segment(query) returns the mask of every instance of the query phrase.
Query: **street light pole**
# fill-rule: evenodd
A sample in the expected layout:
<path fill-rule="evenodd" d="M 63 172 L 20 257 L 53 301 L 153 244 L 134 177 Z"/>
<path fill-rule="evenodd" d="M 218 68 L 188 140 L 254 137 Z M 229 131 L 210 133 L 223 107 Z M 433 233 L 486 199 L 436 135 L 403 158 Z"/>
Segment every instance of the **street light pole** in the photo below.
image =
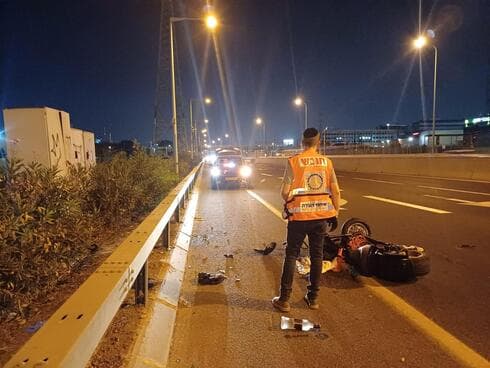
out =
<path fill-rule="evenodd" d="M 433 101 L 432 122 L 432 154 L 436 153 L 435 152 L 435 130 L 436 108 L 436 92 L 437 74 L 438 52 L 438 50 L 436 46 L 432 45 L 432 46 L 434 50 L 434 71 L 433 92 Z"/>
<path fill-rule="evenodd" d="M 304 101 L 304 105 L 305 117 L 305 130 L 307 129 L 308 125 L 308 107 L 306 101 Z"/>
<path fill-rule="evenodd" d="M 178 142 L 177 116 L 176 107 L 176 87 L 175 76 L 174 53 L 174 47 L 173 26 L 174 18 L 170 17 L 170 29 L 171 67 L 172 92 L 172 115 L 173 137 L 173 141 L 174 139 L 173 145 L 175 164 L 175 170 L 178 177 L 179 175 L 179 165 Z"/>
<path fill-rule="evenodd" d="M 189 112 L 190 120 L 191 138 L 191 160 L 195 159 L 194 158 L 194 135 L 195 131 L 193 120 L 193 100 L 192 97 L 189 101 L 190 110 Z"/>
<path fill-rule="evenodd" d="M 179 165 L 178 142 L 177 116 L 176 105 L 176 92 L 175 71 L 174 50 L 174 46 L 173 23 L 177 22 L 188 21 L 204 21 L 200 18 L 182 17 L 170 17 L 170 35 L 171 57 L 171 69 L 172 91 L 172 114 L 173 136 L 174 143 L 173 144 L 176 174 L 179 175 Z M 218 26 L 218 21 L 214 15 L 210 14 L 204 19 L 207 28 L 212 31 Z"/>

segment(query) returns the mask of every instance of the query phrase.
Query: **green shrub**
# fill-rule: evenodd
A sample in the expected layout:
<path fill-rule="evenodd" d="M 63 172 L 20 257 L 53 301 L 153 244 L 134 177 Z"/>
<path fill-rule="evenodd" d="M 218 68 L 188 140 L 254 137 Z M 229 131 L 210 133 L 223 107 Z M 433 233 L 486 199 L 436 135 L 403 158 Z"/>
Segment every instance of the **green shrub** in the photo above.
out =
<path fill-rule="evenodd" d="M 117 155 L 110 161 L 99 164 L 89 169 L 72 166 L 66 176 L 59 175 L 55 169 L 49 169 L 37 164 L 24 164 L 18 161 L 8 162 L 6 166 L 0 169 L 0 319 L 11 313 L 22 314 L 27 313 L 30 301 L 53 290 L 59 281 L 70 274 L 89 255 L 88 246 L 95 241 L 109 228 L 114 231 L 126 226 L 155 207 L 178 181 L 171 160 L 149 156 L 142 151 L 138 151 L 129 158 L 123 154 Z"/>

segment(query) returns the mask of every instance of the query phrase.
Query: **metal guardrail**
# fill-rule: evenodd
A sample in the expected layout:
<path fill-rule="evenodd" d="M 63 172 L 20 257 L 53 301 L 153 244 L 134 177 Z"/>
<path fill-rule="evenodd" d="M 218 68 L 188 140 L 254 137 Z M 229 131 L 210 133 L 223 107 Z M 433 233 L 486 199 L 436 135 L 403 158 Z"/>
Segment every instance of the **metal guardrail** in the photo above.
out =
<path fill-rule="evenodd" d="M 148 285 L 148 258 L 155 245 L 160 241 L 168 248 L 170 233 L 170 219 L 180 220 L 180 212 L 193 187 L 201 166 L 199 165 L 156 207 L 134 231 L 123 241 L 105 261 L 49 319 L 6 364 L 4 368 L 17 367 L 85 367 L 134 283 L 137 302 L 146 304 Z"/>

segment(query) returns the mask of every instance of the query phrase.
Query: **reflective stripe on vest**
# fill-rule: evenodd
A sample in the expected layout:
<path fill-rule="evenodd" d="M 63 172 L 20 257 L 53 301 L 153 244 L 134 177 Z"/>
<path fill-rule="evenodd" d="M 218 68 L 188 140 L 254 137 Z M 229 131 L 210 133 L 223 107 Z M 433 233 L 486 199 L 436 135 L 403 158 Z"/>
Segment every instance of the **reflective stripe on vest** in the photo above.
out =
<path fill-rule="evenodd" d="M 312 150 L 308 150 L 300 154 L 292 157 L 289 160 L 293 173 L 293 181 L 291 185 L 291 190 L 292 200 L 286 205 L 291 214 L 289 221 L 305 221 L 330 218 L 337 215 L 330 196 L 330 180 L 332 169 L 332 162 L 326 157 L 319 154 Z"/>

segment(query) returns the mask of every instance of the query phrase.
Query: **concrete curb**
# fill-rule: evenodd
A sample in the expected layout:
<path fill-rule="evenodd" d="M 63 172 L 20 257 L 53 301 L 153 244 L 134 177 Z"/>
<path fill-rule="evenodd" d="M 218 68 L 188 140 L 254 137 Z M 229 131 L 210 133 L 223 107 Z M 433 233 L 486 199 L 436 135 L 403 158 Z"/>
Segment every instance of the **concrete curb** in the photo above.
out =
<path fill-rule="evenodd" d="M 173 248 L 168 261 L 169 268 L 165 276 L 151 310 L 148 311 L 147 323 L 139 334 L 131 355 L 131 360 L 127 366 L 133 368 L 165 368 L 169 356 L 181 289 L 187 262 L 187 256 L 191 238 L 195 215 L 197 208 L 201 174 L 196 181 L 193 192 L 190 196 L 186 211 Z"/>

